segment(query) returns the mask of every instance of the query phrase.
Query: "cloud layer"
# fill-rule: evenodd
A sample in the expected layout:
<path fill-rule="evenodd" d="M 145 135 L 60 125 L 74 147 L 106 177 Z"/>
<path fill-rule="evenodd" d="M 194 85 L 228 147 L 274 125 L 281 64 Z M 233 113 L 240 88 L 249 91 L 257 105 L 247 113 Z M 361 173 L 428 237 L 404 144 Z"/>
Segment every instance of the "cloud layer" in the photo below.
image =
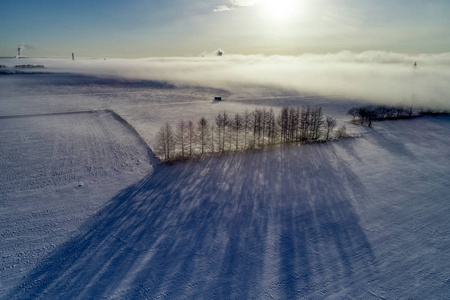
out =
<path fill-rule="evenodd" d="M 167 81 L 177 84 L 223 88 L 237 91 L 241 88 L 252 85 L 264 86 L 275 89 L 284 89 L 294 92 L 307 93 L 386 103 L 408 102 L 412 99 L 423 105 L 443 106 L 450 109 L 450 90 L 447 85 L 450 80 L 450 53 L 436 54 L 411 55 L 378 51 L 370 51 L 359 53 L 345 51 L 340 53 L 322 55 L 306 54 L 299 56 L 226 55 L 221 57 L 216 56 L 193 58 L 152 58 L 129 60 L 124 59 L 100 60 L 78 60 L 74 61 L 49 59 L 36 61 L 47 66 L 49 70 L 60 72 L 76 72 L 97 75 L 111 75 L 130 78 Z M 413 66 L 417 61 L 417 68 Z"/>
<path fill-rule="evenodd" d="M 259 2 L 258 0 L 229 0 L 227 4 L 219 5 L 212 11 L 217 12 L 227 11 L 240 7 L 252 6 Z"/>

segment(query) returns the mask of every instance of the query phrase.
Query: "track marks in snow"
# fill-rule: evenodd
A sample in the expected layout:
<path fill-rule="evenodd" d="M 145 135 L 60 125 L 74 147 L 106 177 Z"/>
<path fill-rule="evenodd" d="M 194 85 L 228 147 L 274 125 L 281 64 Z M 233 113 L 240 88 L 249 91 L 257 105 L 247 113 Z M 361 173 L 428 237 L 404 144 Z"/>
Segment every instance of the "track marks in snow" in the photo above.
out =
<path fill-rule="evenodd" d="M 79 114 L 63 114 L 0 119 L 0 125 L 2 126 L 1 137 L 0 163 L 4 171 L 0 173 L 0 194 L 15 193 L 28 190 L 36 190 L 50 186 L 61 188 L 68 185 L 75 187 L 81 187 L 89 181 L 94 181 L 109 175 L 113 172 L 125 173 L 139 170 L 141 164 L 148 164 L 147 154 L 136 146 L 136 137 L 126 128 L 115 120 L 109 112 L 94 112 Z"/>
<path fill-rule="evenodd" d="M 13 117 L 0 119 L 0 164 L 1 168 L 0 177 L 0 283 L 0 293 L 25 272 L 35 267 L 38 262 L 76 231 L 82 223 L 117 192 L 152 171 L 148 148 L 134 130 L 118 120 L 112 112 L 91 112 Z"/>

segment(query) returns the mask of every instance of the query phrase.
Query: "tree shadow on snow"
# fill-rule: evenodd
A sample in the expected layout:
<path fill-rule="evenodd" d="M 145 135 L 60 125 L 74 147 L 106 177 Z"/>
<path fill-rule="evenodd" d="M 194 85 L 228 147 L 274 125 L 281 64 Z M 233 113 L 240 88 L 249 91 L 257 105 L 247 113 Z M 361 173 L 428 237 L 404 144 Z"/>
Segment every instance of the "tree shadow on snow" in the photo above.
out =
<path fill-rule="evenodd" d="M 402 157 L 406 157 L 412 160 L 416 159 L 413 153 L 407 149 L 403 141 L 402 141 L 397 138 L 402 134 L 391 134 L 389 130 L 385 130 L 382 126 L 380 129 L 376 129 L 372 130 L 371 134 L 367 136 L 368 141 L 378 145 L 385 150 L 396 156 Z M 395 121 L 384 121 L 384 126 L 387 127 L 386 123 L 389 122 L 396 124 L 402 125 L 401 120 Z"/>
<path fill-rule="evenodd" d="M 41 298 L 54 299 L 115 297 L 128 299 L 165 298 L 181 299 L 218 298 L 284 298 L 331 295 L 353 280 L 367 280 L 373 273 L 374 255 L 352 204 L 359 197 L 364 197 L 364 190 L 356 175 L 333 151 L 333 144 L 313 145 L 249 154 L 233 154 L 224 158 L 208 158 L 194 164 L 190 163 L 159 167 L 141 182 L 122 191 L 80 228 L 79 233 L 57 249 L 24 278 L 23 282 L 10 293 L 7 298 Z"/>

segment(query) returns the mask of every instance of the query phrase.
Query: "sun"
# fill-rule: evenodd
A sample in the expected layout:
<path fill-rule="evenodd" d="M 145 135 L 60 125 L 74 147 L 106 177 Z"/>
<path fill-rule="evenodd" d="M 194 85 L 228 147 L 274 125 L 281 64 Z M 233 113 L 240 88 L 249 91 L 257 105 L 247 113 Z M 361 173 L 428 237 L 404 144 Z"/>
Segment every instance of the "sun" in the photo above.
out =
<path fill-rule="evenodd" d="M 300 3 L 304 1 L 296 0 L 261 0 L 264 7 L 266 15 L 273 19 L 277 21 L 282 21 L 287 20 L 293 17 L 298 14 L 301 7 Z"/>

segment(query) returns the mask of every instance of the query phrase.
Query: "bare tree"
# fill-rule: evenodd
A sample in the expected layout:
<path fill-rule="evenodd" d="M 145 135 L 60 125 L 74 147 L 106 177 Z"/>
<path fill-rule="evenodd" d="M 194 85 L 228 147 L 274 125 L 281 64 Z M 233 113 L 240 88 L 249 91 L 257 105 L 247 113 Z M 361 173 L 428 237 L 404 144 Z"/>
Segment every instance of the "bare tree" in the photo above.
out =
<path fill-rule="evenodd" d="M 227 137 L 227 141 L 228 145 L 227 149 L 230 151 L 231 151 L 233 143 L 233 120 L 230 116 L 230 118 L 228 118 L 228 122 L 226 123 L 227 131 L 226 129 Z"/>
<path fill-rule="evenodd" d="M 329 138 L 330 132 L 336 127 L 337 123 L 336 119 L 331 116 L 326 116 L 325 124 L 326 126 L 326 140 L 330 139 Z"/>
<path fill-rule="evenodd" d="M 288 137 L 288 133 L 289 115 L 289 111 L 288 107 L 282 107 L 280 113 L 277 118 L 277 122 L 279 126 L 280 130 L 280 135 L 281 141 L 282 143 L 287 141 Z"/>
<path fill-rule="evenodd" d="M 294 107 L 289 107 L 288 110 L 288 124 L 287 122 L 288 127 L 287 132 L 288 130 L 288 141 L 291 142 L 295 141 L 297 133 L 299 120 L 298 110 Z"/>
<path fill-rule="evenodd" d="M 388 115 L 389 108 L 387 106 L 381 105 L 373 108 L 374 112 L 374 118 L 379 119 L 385 119 Z"/>
<path fill-rule="evenodd" d="M 215 121 L 217 128 L 218 147 L 217 147 L 219 152 L 221 152 L 223 148 L 222 145 L 222 136 L 223 132 L 222 130 L 224 122 L 223 121 L 223 117 L 221 112 L 218 112 L 220 113 L 216 116 Z"/>
<path fill-rule="evenodd" d="M 253 146 L 258 146 L 259 144 L 260 135 L 261 127 L 261 114 L 259 109 L 255 109 L 257 110 L 254 110 L 252 115 L 253 123 Z"/>
<path fill-rule="evenodd" d="M 163 157 L 163 160 L 166 160 L 168 155 L 167 154 L 167 145 L 166 141 L 167 137 L 165 130 L 165 126 L 161 126 L 157 134 L 156 149 L 158 156 Z"/>
<path fill-rule="evenodd" d="M 407 106 L 406 110 L 409 118 L 413 117 L 412 116 L 413 111 L 413 107 L 414 106 L 410 105 L 408 106 Z"/>
<path fill-rule="evenodd" d="M 315 140 L 319 139 L 321 132 L 322 127 L 324 123 L 323 119 L 322 108 L 319 106 L 317 106 L 312 109 L 311 118 L 311 125 L 312 123 L 311 131 L 310 140 Z"/>
<path fill-rule="evenodd" d="M 361 120 L 361 124 L 364 124 L 364 122 L 366 119 L 368 123 L 368 127 L 371 127 L 372 121 L 376 118 L 377 114 L 375 109 L 373 106 L 369 105 L 368 106 L 360 107 L 358 110 L 358 116 L 359 116 Z"/>
<path fill-rule="evenodd" d="M 268 136 L 268 143 L 270 144 L 274 144 L 276 141 L 277 133 L 277 129 L 276 125 L 275 116 L 272 108 L 270 108 L 267 114 L 266 120 Z"/>
<path fill-rule="evenodd" d="M 385 114 L 387 118 L 393 118 L 395 117 L 397 113 L 397 109 L 394 107 L 392 107 L 386 106 L 386 110 Z"/>
<path fill-rule="evenodd" d="M 222 112 L 223 125 L 222 130 L 223 128 L 223 137 L 222 135 L 223 141 L 222 143 L 223 147 L 223 152 L 225 149 L 225 143 L 227 135 L 227 133 L 229 134 L 228 130 L 226 129 L 229 129 L 230 121 L 230 119 L 227 112 L 225 111 Z"/>
<path fill-rule="evenodd" d="M 210 129 L 207 121 L 203 116 L 198 122 L 198 128 L 197 126 L 198 135 L 198 139 L 201 152 L 201 154 L 204 154 L 206 150 L 208 144 L 208 140 L 210 136 L 210 132 L 209 134 Z"/>
<path fill-rule="evenodd" d="M 187 139 L 188 145 L 189 157 L 192 157 L 194 153 L 195 141 L 195 126 L 194 124 L 190 119 L 187 123 Z"/>
<path fill-rule="evenodd" d="M 211 125 L 210 132 L 210 145 L 209 147 L 211 152 L 214 153 L 216 148 L 215 145 L 215 137 L 216 127 L 213 125 Z"/>
<path fill-rule="evenodd" d="M 177 125 L 177 129 L 175 137 L 176 143 L 179 148 L 181 152 L 181 157 L 184 158 L 185 156 L 185 150 L 187 142 L 187 124 L 186 122 L 182 120 Z"/>
<path fill-rule="evenodd" d="M 240 149 L 239 144 L 241 132 L 243 128 L 243 116 L 238 113 L 236 113 L 233 120 L 232 125 L 232 127 L 235 139 L 235 149 L 238 150 Z"/>
<path fill-rule="evenodd" d="M 304 141 L 308 140 L 310 136 L 311 118 L 311 110 L 309 105 L 303 108 L 302 108 L 300 116 L 300 125 L 299 123 L 300 129 L 300 138 L 303 142 Z"/>
<path fill-rule="evenodd" d="M 372 106 L 368 106 L 366 109 L 366 117 L 368 121 L 368 127 L 371 127 L 372 123 L 372 121 L 376 119 L 377 118 L 377 114 L 376 109 Z"/>
<path fill-rule="evenodd" d="M 396 116 L 398 118 L 402 117 L 405 112 L 405 108 L 401 105 L 397 105 L 395 108 Z"/>
<path fill-rule="evenodd" d="M 230 122 L 230 120 L 227 111 L 222 111 L 224 112 L 219 112 L 219 113 L 216 117 L 216 123 L 217 127 L 219 144 L 218 147 L 218 151 L 222 151 L 221 152 L 225 151 L 225 145 L 227 134 L 227 130 L 229 126 Z"/>
<path fill-rule="evenodd" d="M 302 108 L 299 107 L 295 108 L 294 116 L 294 120 L 293 125 L 295 126 L 294 131 L 293 139 L 296 141 L 301 141 L 301 109 Z"/>
<path fill-rule="evenodd" d="M 251 121 L 252 123 L 252 115 L 247 109 L 244 113 L 243 122 L 244 140 L 244 149 L 247 149 L 247 136 L 249 131 L 252 126 Z"/>
<path fill-rule="evenodd" d="M 351 108 L 348 112 L 348 114 L 352 116 L 353 117 L 353 121 L 355 121 L 355 119 L 358 115 L 358 108 L 356 107 Z"/>
<path fill-rule="evenodd" d="M 158 133 L 157 138 L 157 147 L 159 155 L 163 157 L 165 162 L 166 161 L 170 161 L 172 159 L 175 148 L 175 139 L 174 134 L 172 128 L 169 123 L 166 123 L 165 125 L 161 127 Z"/>
<path fill-rule="evenodd" d="M 267 131 L 268 112 L 268 110 L 267 109 L 263 108 L 261 111 L 261 132 L 262 138 L 260 143 L 264 148 L 265 142 Z"/>

